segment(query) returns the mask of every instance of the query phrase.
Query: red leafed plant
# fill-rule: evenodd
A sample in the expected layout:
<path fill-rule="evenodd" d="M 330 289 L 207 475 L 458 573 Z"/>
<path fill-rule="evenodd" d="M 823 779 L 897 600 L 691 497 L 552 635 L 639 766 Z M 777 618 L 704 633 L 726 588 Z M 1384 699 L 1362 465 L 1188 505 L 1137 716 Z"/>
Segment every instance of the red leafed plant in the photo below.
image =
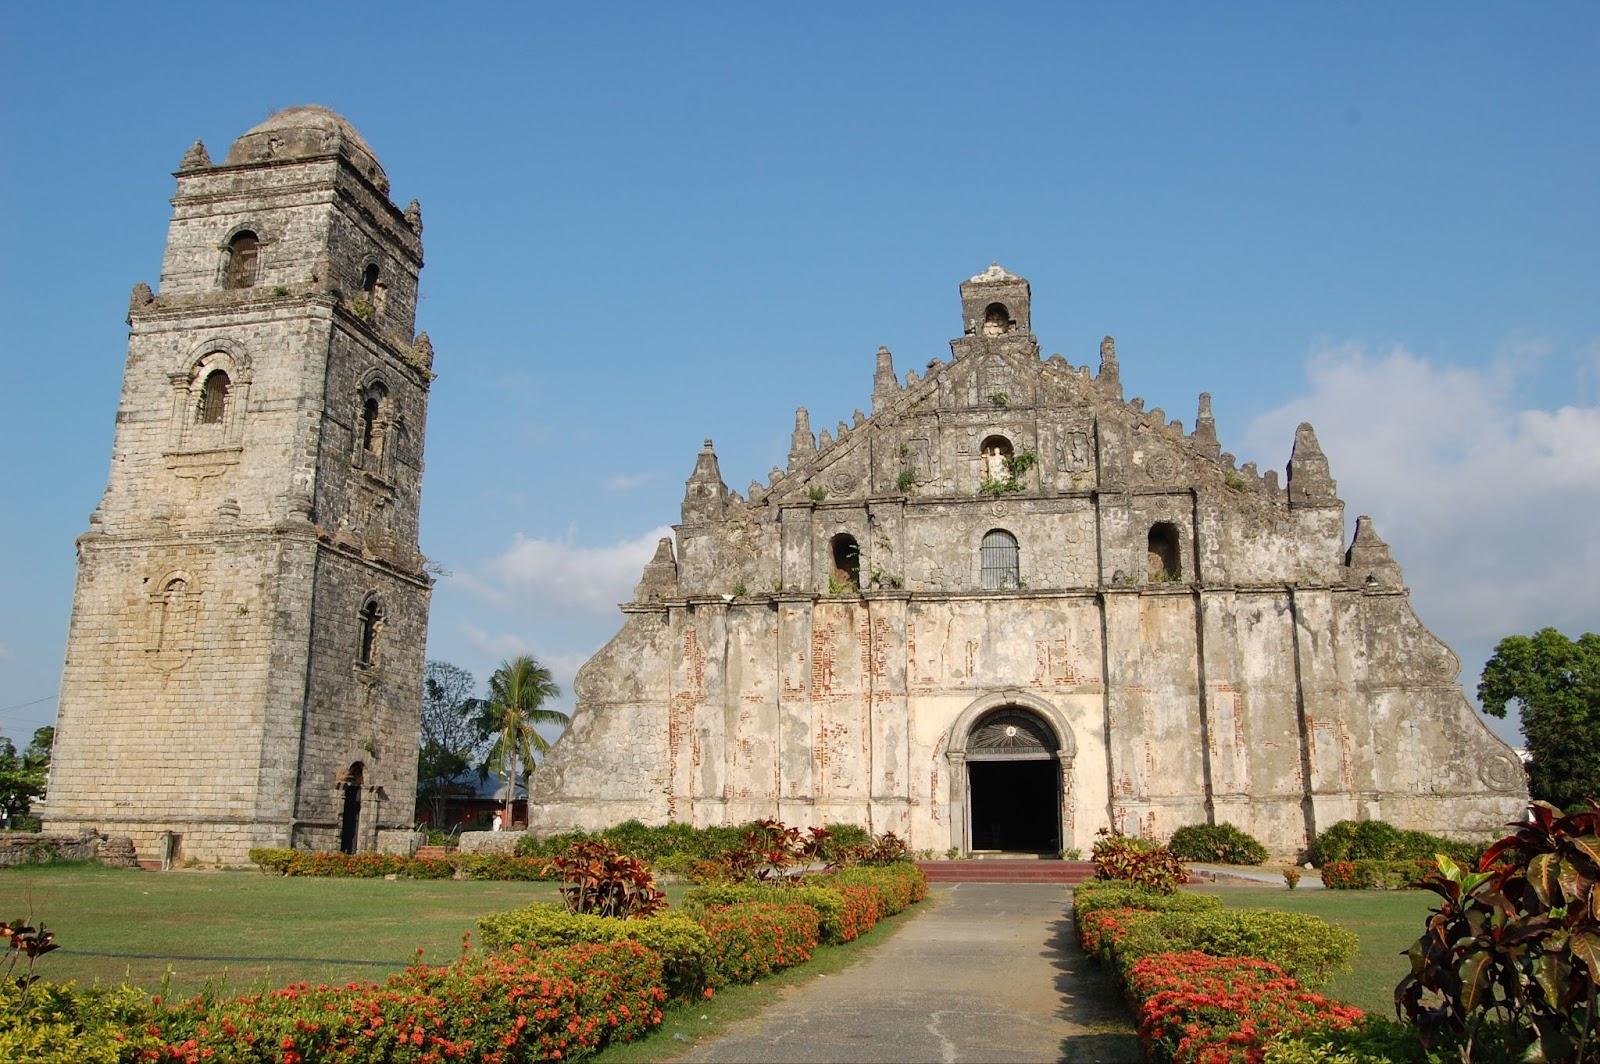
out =
<path fill-rule="evenodd" d="M 605 842 L 587 841 L 574 844 L 562 855 L 552 859 L 547 866 L 561 881 L 560 891 L 567 910 L 571 913 L 623 918 L 650 916 L 667 906 L 665 893 L 656 887 L 654 876 L 647 864 L 635 858 L 620 854 Z"/>
<path fill-rule="evenodd" d="M 1101 828 L 1097 835 L 1092 854 L 1096 878 L 1104 880 L 1123 880 L 1159 893 L 1172 894 L 1177 886 L 1188 881 L 1188 875 L 1181 862 L 1168 848 L 1150 840 L 1135 838 Z"/>
<path fill-rule="evenodd" d="M 1416 1026 L 1426 1046 L 1456 1045 L 1464 1059 L 1536 1059 L 1550 1063 L 1600 1060 L 1600 803 L 1590 798 L 1587 810 L 1566 814 L 1549 803 L 1533 802 L 1528 819 L 1485 851 L 1475 872 L 1464 871 L 1446 856 L 1437 857 L 1438 871 L 1421 884 L 1444 899 L 1427 918 L 1424 933 L 1409 950 L 1412 971 L 1395 989 L 1396 1010 Z"/>
<path fill-rule="evenodd" d="M 769 818 L 756 821 L 741 847 L 702 862 L 696 868 L 696 878 L 702 882 L 792 882 L 795 878 L 791 869 L 820 861 L 831 833 L 826 828 L 812 828 L 805 832 L 774 819 Z"/>
<path fill-rule="evenodd" d="M 54 934 L 41 923 L 35 928 L 22 919 L 9 922 L 0 921 L 0 941 L 6 942 L 7 958 L 3 965 L 4 977 L 10 978 L 26 957 L 23 973 L 14 977 L 16 985 L 22 989 L 22 1002 L 26 1003 L 29 990 L 38 977 L 33 974 L 33 967 L 39 957 L 58 948 Z"/>

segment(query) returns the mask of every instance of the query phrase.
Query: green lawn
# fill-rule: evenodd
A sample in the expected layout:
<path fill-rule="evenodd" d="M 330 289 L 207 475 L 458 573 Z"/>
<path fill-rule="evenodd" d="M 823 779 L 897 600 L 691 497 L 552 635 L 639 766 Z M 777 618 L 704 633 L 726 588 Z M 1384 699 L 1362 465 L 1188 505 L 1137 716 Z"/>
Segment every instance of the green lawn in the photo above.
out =
<path fill-rule="evenodd" d="M 462 937 L 480 915 L 557 897 L 552 883 L 380 880 L 267 877 L 253 871 L 155 873 L 87 866 L 0 869 L 0 919 L 26 916 L 53 929 L 62 948 L 40 959 L 37 973 L 47 978 L 129 982 L 154 992 L 170 968 L 174 992 L 192 993 L 214 978 L 240 988 L 270 976 L 271 982 L 377 980 L 409 963 L 419 947 L 430 961 L 445 962 L 459 953 Z"/>
<path fill-rule="evenodd" d="M 1438 896 L 1426 891 L 1372 891 L 1288 890 L 1280 886 L 1197 886 L 1198 891 L 1219 895 L 1228 907 L 1272 908 L 1314 915 L 1355 932 L 1360 937 L 1360 947 L 1352 962 L 1353 971 L 1337 976 L 1325 991 L 1331 996 L 1356 1004 L 1376 1016 L 1393 1018 L 1393 989 L 1409 970 L 1409 962 L 1402 954 L 1422 934 L 1426 913 Z"/>

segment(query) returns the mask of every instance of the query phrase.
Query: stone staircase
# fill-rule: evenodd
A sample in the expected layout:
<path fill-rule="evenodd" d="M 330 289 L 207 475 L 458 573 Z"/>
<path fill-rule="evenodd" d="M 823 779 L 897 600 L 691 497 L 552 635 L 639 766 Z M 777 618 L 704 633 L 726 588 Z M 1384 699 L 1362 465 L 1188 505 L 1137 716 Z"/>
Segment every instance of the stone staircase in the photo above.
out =
<path fill-rule="evenodd" d="M 455 853 L 454 849 L 435 845 L 425 845 L 418 848 L 413 856 L 419 859 L 444 859 Z"/>
<path fill-rule="evenodd" d="M 1092 862 L 1036 859 L 977 858 L 968 860 L 916 862 L 931 884 L 974 883 L 1049 883 L 1067 885 L 1079 883 L 1094 877 Z"/>

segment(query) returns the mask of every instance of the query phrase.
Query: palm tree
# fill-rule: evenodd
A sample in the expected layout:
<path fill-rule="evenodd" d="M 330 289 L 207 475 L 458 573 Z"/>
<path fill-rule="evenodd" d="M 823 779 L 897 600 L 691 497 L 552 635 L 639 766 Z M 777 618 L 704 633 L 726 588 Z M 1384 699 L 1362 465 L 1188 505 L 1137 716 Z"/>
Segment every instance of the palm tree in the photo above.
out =
<path fill-rule="evenodd" d="M 479 772 L 497 771 L 507 783 L 505 825 L 512 824 L 515 784 L 520 767 L 524 778 L 532 773 L 534 753 L 547 753 L 551 744 L 535 729 L 538 724 L 570 724 L 569 716 L 557 710 L 543 708 L 544 701 L 560 696 L 560 690 L 548 669 L 531 656 L 523 655 L 502 664 L 491 677 L 488 685 L 489 697 L 476 703 L 478 728 L 485 737 L 494 739 Z"/>

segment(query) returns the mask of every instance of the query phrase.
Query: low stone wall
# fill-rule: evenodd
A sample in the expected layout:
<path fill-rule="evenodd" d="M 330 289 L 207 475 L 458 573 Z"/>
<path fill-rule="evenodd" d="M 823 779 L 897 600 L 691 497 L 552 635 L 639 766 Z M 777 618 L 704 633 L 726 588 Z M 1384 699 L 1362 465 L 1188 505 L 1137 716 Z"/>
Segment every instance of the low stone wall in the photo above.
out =
<path fill-rule="evenodd" d="M 458 850 L 462 853 L 513 853 L 517 842 L 528 833 L 524 831 L 470 831 L 461 833 Z"/>
<path fill-rule="evenodd" d="M 132 847 L 128 839 L 108 839 L 92 832 L 75 835 L 24 832 L 0 832 L 0 868 L 28 864 L 44 864 L 56 861 L 81 861 L 98 859 L 104 854 L 107 864 L 124 865 L 131 861 Z"/>

